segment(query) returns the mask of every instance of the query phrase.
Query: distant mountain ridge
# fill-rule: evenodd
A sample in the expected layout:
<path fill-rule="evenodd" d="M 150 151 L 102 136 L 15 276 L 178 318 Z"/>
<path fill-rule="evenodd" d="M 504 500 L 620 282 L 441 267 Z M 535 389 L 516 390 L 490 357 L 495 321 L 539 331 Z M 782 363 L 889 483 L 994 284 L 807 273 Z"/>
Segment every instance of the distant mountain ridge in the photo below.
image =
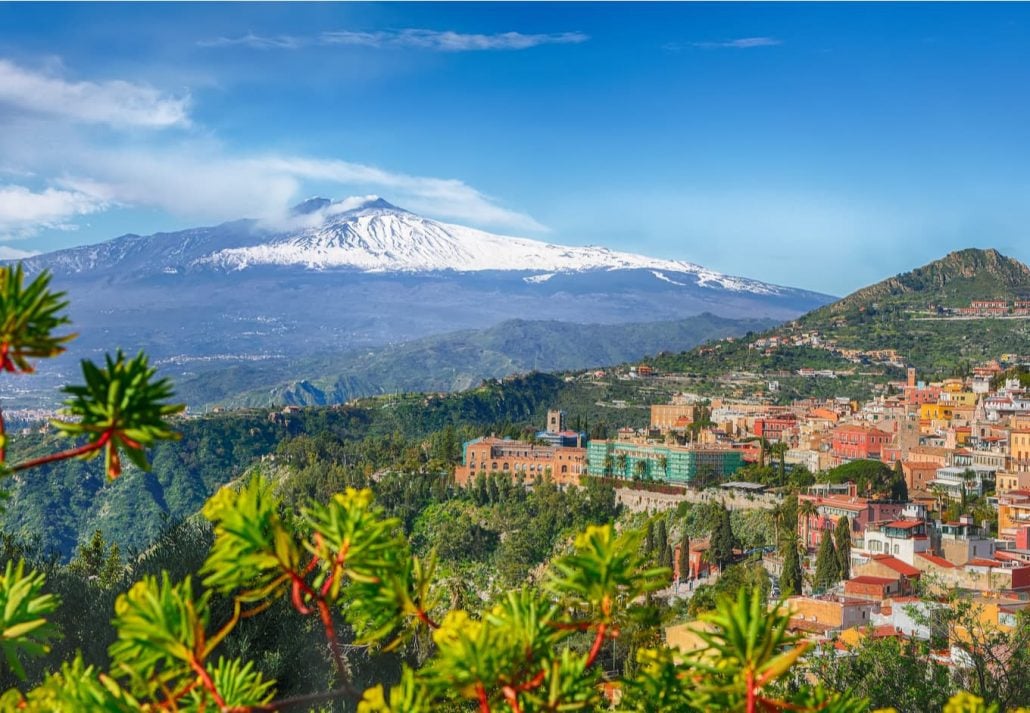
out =
<path fill-rule="evenodd" d="M 32 257 L 22 262 L 29 273 L 50 270 L 56 288 L 68 291 L 75 331 L 81 335 L 67 355 L 48 367 L 47 378 L 35 379 L 31 388 L 51 392 L 54 385 L 75 377 L 77 359 L 117 347 L 132 351 L 143 348 L 156 360 L 179 365 L 171 377 L 182 380 L 207 370 L 210 363 L 248 368 L 258 362 L 297 363 L 315 355 L 373 349 L 460 330 L 483 330 L 512 319 L 588 324 L 621 324 L 679 320 L 705 313 L 727 318 L 786 320 L 830 301 L 830 296 L 723 274 L 686 261 L 661 259 L 595 247 L 576 247 L 494 234 L 424 218 L 373 196 L 334 202 L 317 196 L 298 205 L 282 225 L 244 219 L 213 226 L 145 236 L 130 234 L 102 243 Z M 538 363 L 541 369 L 558 368 L 559 361 Z M 282 381 L 299 377 L 288 372 Z"/>
<path fill-rule="evenodd" d="M 946 376 L 967 373 L 973 364 L 1005 354 L 1030 355 L 1030 315 L 967 314 L 956 311 L 978 300 L 1001 300 L 1012 304 L 1015 300 L 1030 299 L 1030 267 L 993 249 L 969 249 L 956 251 L 916 269 L 890 277 L 754 337 L 755 349 L 742 342 L 720 344 L 718 349 L 704 348 L 654 361 L 659 367 L 671 370 L 710 373 L 739 369 L 760 373 L 765 370 L 791 373 L 802 367 L 821 369 L 853 369 L 856 365 L 844 357 L 842 350 L 865 352 L 893 351 L 901 361 L 928 376 Z M 818 342 L 812 341 L 812 334 L 818 334 Z"/>
<path fill-rule="evenodd" d="M 971 299 L 1014 299 L 1030 297 L 1030 267 L 993 249 L 970 248 L 953 252 L 935 261 L 861 289 L 804 317 L 806 321 L 824 314 L 837 314 L 878 303 L 891 304 L 935 303 L 955 307 L 966 306 Z"/>
<path fill-rule="evenodd" d="M 390 393 L 420 391 L 442 392 L 463 390 L 488 379 L 533 371 L 560 371 L 617 365 L 662 351 L 681 350 L 709 340 L 765 330 L 775 324 L 773 320 L 749 319 L 734 320 L 704 314 L 684 320 L 611 325 L 581 324 L 551 321 L 508 320 L 485 330 L 465 330 L 354 353 L 315 357 L 283 367 L 276 363 L 253 363 L 204 373 L 177 383 L 181 396 L 194 405 L 216 404 L 226 406 L 311 405 L 343 403 L 359 397 Z"/>

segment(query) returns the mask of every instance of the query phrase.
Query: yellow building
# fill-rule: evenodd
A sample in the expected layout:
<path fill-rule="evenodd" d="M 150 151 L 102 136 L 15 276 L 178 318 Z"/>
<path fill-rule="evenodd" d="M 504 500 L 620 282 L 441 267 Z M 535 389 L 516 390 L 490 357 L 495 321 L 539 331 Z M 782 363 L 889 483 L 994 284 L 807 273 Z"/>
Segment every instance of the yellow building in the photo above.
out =
<path fill-rule="evenodd" d="M 997 494 L 1006 493 L 1010 491 L 1025 489 L 1030 489 L 1030 472 L 1014 472 L 998 471 L 996 474 L 996 490 Z"/>
<path fill-rule="evenodd" d="M 954 406 L 958 406 L 975 407 L 977 399 L 976 394 L 970 391 L 944 391 L 941 395 L 941 401 Z"/>
<path fill-rule="evenodd" d="M 1024 427 L 1013 428 L 1010 433 L 1009 442 L 1010 470 L 1017 472 L 1030 472 L 1030 428 Z"/>
<path fill-rule="evenodd" d="M 998 494 L 998 535 L 1000 539 L 1015 540 L 1017 530 L 1023 527 L 1030 526 L 1030 490 L 1016 490 Z"/>
<path fill-rule="evenodd" d="M 953 405 L 942 402 L 936 403 L 925 403 L 920 406 L 920 415 L 919 417 L 921 421 L 943 421 L 950 422 L 954 414 L 954 410 Z"/>

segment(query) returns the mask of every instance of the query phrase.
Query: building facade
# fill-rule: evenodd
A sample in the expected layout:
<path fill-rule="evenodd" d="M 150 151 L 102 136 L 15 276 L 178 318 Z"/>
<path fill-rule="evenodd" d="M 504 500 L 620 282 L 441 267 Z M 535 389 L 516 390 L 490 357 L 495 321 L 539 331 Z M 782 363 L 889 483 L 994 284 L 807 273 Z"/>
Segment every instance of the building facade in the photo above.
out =
<path fill-rule="evenodd" d="M 458 485 L 465 486 L 474 481 L 478 475 L 504 474 L 516 481 L 531 483 L 538 477 L 551 479 L 561 485 L 579 485 L 580 476 L 586 471 L 586 449 L 582 448 L 532 444 L 514 440 L 488 437 L 467 442 L 463 445 L 462 464 L 455 469 L 455 479 Z"/>
<path fill-rule="evenodd" d="M 713 447 L 681 446 L 613 440 L 591 440 L 587 448 L 588 473 L 595 477 L 638 478 L 648 480 L 663 480 L 673 483 L 689 484 L 695 481 L 699 474 L 715 482 L 734 474 L 743 464 L 743 456 L 740 451 L 727 448 Z"/>

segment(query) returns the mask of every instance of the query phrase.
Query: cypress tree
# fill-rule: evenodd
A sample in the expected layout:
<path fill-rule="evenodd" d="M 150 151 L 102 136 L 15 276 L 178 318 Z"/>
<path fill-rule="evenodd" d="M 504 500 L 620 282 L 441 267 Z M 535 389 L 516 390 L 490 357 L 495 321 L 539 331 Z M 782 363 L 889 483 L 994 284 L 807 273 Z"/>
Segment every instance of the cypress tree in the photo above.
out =
<path fill-rule="evenodd" d="M 654 544 L 661 554 L 668 546 L 668 538 L 667 525 L 663 516 L 658 522 L 655 534 Z M 669 565 L 671 566 L 671 559 L 670 557 Z"/>
<path fill-rule="evenodd" d="M 834 533 L 834 540 L 838 565 L 838 569 L 839 579 L 844 580 L 850 579 L 851 549 L 851 527 L 849 518 L 845 515 L 837 523 Z"/>
<path fill-rule="evenodd" d="M 712 534 L 710 547 L 715 563 L 722 569 L 733 563 L 734 542 L 729 511 L 723 506 L 718 516 L 718 520 Z"/>
<path fill-rule="evenodd" d="M 689 535 L 684 531 L 680 544 L 680 549 L 678 561 L 678 567 L 680 575 L 680 581 L 685 581 L 689 579 L 690 569 L 689 553 L 690 543 Z"/>
<path fill-rule="evenodd" d="M 654 526 L 652 521 L 648 521 L 644 543 L 644 547 L 645 553 L 652 553 L 655 547 L 655 539 Z"/>
<path fill-rule="evenodd" d="M 820 588 L 827 588 L 839 581 L 839 565 L 831 533 L 826 530 L 821 537 L 816 560 L 815 573 L 815 587 Z"/>
<path fill-rule="evenodd" d="M 782 598 L 802 593 L 802 571 L 800 559 L 798 553 L 798 539 L 796 533 L 785 539 L 784 546 L 784 562 L 779 582 Z"/>
<path fill-rule="evenodd" d="M 664 551 L 664 561 L 662 566 L 665 566 L 671 568 L 672 570 L 673 564 L 674 553 L 672 545 L 667 545 Z"/>

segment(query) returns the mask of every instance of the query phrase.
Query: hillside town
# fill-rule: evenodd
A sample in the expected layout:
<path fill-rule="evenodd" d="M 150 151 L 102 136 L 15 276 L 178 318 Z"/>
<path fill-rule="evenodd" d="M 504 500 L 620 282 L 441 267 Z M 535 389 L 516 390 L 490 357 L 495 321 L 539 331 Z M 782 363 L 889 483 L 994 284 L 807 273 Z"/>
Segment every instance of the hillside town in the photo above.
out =
<path fill-rule="evenodd" d="M 550 410 L 545 428 L 530 441 L 485 437 L 466 443 L 455 475 L 458 485 L 471 486 L 478 477 L 502 475 L 526 485 L 547 477 L 562 487 L 581 485 L 590 477 L 614 484 L 619 501 L 630 509 L 654 514 L 684 503 L 719 503 L 727 509 L 762 509 L 791 513 L 802 574 L 795 592 L 780 591 L 786 557 L 775 541 L 757 551 L 734 551 L 733 563 L 759 560 L 771 579 L 770 601 L 784 595 L 792 613 L 791 628 L 816 643 L 845 650 L 867 636 L 929 639 L 941 634 L 932 627 L 934 609 L 949 606 L 947 594 L 961 592 L 972 597 L 983 623 L 1001 632 L 1011 631 L 1017 613 L 1030 607 L 1030 392 L 1019 370 L 1006 371 L 998 360 L 976 366 L 968 377 L 925 383 L 911 367 L 905 381 L 889 384 L 885 394 L 863 403 L 845 398 L 799 401 L 783 406 L 759 399 L 737 400 L 679 394 L 670 403 L 651 405 L 648 428 L 621 428 L 609 438 L 592 438 L 567 428 L 563 411 Z M 695 584 L 716 581 L 722 568 L 711 555 L 709 538 L 690 542 L 685 555 L 676 544 L 673 555 L 674 585 L 668 596 L 690 596 Z M 693 621 L 668 628 L 667 642 L 686 650 L 704 645 L 701 622 Z M 960 649 L 940 643 L 935 659 L 944 665 L 962 665 Z M 829 578 L 819 570 L 826 550 L 839 560 Z M 1005 365 L 1022 363 L 1017 355 L 1005 355 Z M 784 506 L 793 497 L 793 512 Z"/>

